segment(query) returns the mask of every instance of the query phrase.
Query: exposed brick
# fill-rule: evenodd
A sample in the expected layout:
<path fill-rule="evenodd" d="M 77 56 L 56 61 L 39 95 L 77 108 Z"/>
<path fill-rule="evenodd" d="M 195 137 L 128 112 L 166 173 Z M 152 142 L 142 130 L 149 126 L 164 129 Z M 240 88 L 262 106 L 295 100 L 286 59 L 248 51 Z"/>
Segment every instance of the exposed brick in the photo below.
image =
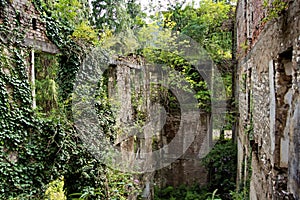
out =
<path fill-rule="evenodd" d="M 300 133 L 299 128 L 299 107 L 300 103 L 299 90 L 299 76 L 300 70 L 298 62 L 300 58 L 298 53 L 299 49 L 298 41 L 300 36 L 300 26 L 299 21 L 300 5 L 300 1 L 289 1 L 289 9 L 277 19 L 273 19 L 264 24 L 261 20 L 266 13 L 262 8 L 262 0 L 238 1 L 236 20 L 237 40 L 239 56 L 237 68 L 238 78 L 236 82 L 238 86 L 238 96 L 240 119 L 239 117 L 238 137 L 241 142 L 239 149 L 247 157 L 252 157 L 252 173 L 250 195 L 251 199 L 300 199 L 299 178 L 300 160 L 299 137 Z M 239 158 L 238 169 L 238 182 L 241 183 L 244 181 L 241 174 L 243 174 L 243 160 Z M 253 128 L 253 132 L 250 136 L 246 129 L 251 125 Z M 242 44 L 247 40 L 247 48 L 242 49 Z M 247 149 L 251 148 L 250 141 L 258 147 L 252 146 L 252 153 Z M 253 17 L 248 17 L 253 12 Z"/>
<path fill-rule="evenodd" d="M 57 47 L 50 42 L 45 33 L 46 31 L 44 24 L 41 21 L 40 15 L 39 14 L 35 9 L 32 3 L 28 0 L 17 0 L 19 1 L 14 0 L 13 2 L 12 0 L 12 5 L 7 7 L 6 10 L 7 8 L 8 17 L 12 23 L 10 25 L 12 29 L 19 25 L 14 20 L 20 20 L 21 25 L 21 29 L 25 31 L 26 35 L 25 36 L 25 40 L 36 40 L 35 44 L 36 43 L 40 43 L 39 44 L 43 43 L 47 44 L 48 48 L 44 49 L 42 47 L 46 45 L 37 46 L 37 45 L 32 46 L 38 50 L 41 50 L 50 53 L 58 53 L 58 51 Z M 32 19 L 33 18 L 37 19 L 37 30 L 33 30 Z M 19 19 L 18 18 L 17 13 L 14 11 L 18 11 L 19 15 L 20 15 Z M 25 45 L 29 45 L 29 48 L 31 44 L 25 42 Z"/>

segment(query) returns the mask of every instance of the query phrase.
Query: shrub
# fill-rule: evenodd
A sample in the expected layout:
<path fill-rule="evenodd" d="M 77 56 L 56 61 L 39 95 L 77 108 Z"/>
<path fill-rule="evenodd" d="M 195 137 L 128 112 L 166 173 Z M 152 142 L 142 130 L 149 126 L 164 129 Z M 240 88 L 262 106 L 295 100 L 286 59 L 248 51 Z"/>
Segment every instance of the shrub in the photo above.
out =
<path fill-rule="evenodd" d="M 212 150 L 209 152 L 202 162 L 205 167 L 209 173 L 209 181 L 208 188 L 211 193 L 217 188 L 222 199 L 231 199 L 230 195 L 230 191 L 234 190 L 236 186 L 236 180 L 237 158 L 237 151 L 236 144 L 231 140 L 219 140 Z"/>

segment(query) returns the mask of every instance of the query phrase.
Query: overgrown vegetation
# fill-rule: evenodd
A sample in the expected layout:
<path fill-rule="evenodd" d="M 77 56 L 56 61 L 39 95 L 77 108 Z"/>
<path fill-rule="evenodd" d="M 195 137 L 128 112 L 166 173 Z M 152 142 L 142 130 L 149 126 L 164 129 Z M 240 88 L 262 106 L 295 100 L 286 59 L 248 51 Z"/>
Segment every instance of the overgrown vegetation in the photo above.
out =
<path fill-rule="evenodd" d="M 56 82 L 56 78 L 57 72 L 59 65 L 57 57 L 53 55 L 44 53 L 40 53 L 36 52 L 35 55 L 35 85 L 36 97 L 37 107 L 40 112 L 46 114 L 57 109 L 58 103 L 58 86 Z"/>
<path fill-rule="evenodd" d="M 205 100 L 208 96 L 208 101 L 227 101 L 229 110 L 226 114 L 226 124 L 220 123 L 218 120 L 214 122 L 216 128 L 222 129 L 231 127 L 233 122 L 234 114 L 230 108 L 233 108 L 232 89 L 232 75 L 233 71 L 232 54 L 232 50 L 233 46 L 232 41 L 233 21 L 235 10 L 235 6 L 232 6 L 231 2 L 225 1 L 217 1 L 205 0 L 199 2 L 199 7 L 195 8 L 191 5 L 184 7 L 179 3 L 176 4 L 171 7 L 167 11 L 163 13 L 164 17 L 164 26 L 172 29 L 188 36 L 194 40 L 202 46 L 216 65 L 216 69 L 220 72 L 220 76 L 223 80 L 214 80 L 214 90 L 217 94 L 209 92 L 202 87 L 197 91 L 197 97 L 200 101 L 199 102 L 200 107 L 209 108 L 210 110 L 210 105 L 207 105 Z M 196 73 L 192 72 L 192 74 L 188 72 L 187 76 L 196 81 L 197 85 L 201 85 L 201 80 L 194 79 Z M 221 92 L 217 90 L 218 85 L 222 85 L 226 92 Z M 214 99 L 215 95 L 217 96 L 221 93 L 224 93 L 222 97 L 219 96 L 218 99 Z"/>
<path fill-rule="evenodd" d="M 37 54 L 36 61 L 37 78 L 36 85 L 39 112 L 32 110 L 32 104 L 31 87 L 27 71 L 27 56 L 30 52 L 21 45 L 26 29 L 19 24 L 12 26 L 8 15 L 4 13 L 4 21 L 0 24 L 1 32 L 1 55 L 0 89 L 1 93 L 0 118 L 0 145 L 1 149 L 0 176 L 1 199 L 42 199 L 45 195 L 53 199 L 59 196 L 63 199 L 63 188 L 67 195 L 81 192 L 80 199 L 106 199 L 110 198 L 125 199 L 140 188 L 134 184 L 134 175 L 126 175 L 112 170 L 103 165 L 90 154 L 77 135 L 76 129 L 72 122 L 69 106 L 74 79 L 79 66 L 87 48 L 85 44 L 81 46 L 72 39 L 72 35 L 78 39 L 91 40 L 81 35 L 73 35 L 76 29 L 76 23 L 68 23 L 72 18 L 68 16 L 63 18 L 48 10 L 46 5 L 39 1 L 35 1 L 35 5 L 38 11 L 44 13 L 43 18 L 45 22 L 49 39 L 59 48 L 60 52 L 59 56 L 48 56 L 44 54 Z M 109 111 L 109 107 L 105 107 L 106 111 L 100 117 L 105 128 L 113 127 L 113 116 Z M 7 13 L 9 8 L 17 14 L 10 1 L 1 1 L 1 10 Z M 61 187 L 62 182 L 58 181 L 61 176 L 64 176 L 64 188 Z M 64 12 L 56 12 L 60 14 L 72 14 Z M 117 193 L 116 187 L 119 189 Z"/>
<path fill-rule="evenodd" d="M 154 200 L 220 200 L 219 195 L 216 194 L 218 190 L 213 191 L 212 193 L 207 190 L 209 189 L 205 188 L 206 187 L 201 188 L 197 185 L 189 187 L 184 185 L 182 185 L 177 188 L 175 188 L 171 186 L 169 186 L 163 189 L 159 189 L 157 188 L 155 189 L 155 193 Z"/>
<path fill-rule="evenodd" d="M 199 8 L 195 8 L 190 5 L 183 8 L 179 3 L 172 7 L 168 11 L 164 13 L 165 19 L 165 26 L 173 29 L 173 30 L 182 32 L 184 34 L 189 36 L 199 43 L 210 55 L 215 63 L 221 63 L 225 61 L 231 59 L 232 42 L 231 33 L 233 26 L 232 22 L 233 18 L 234 12 L 235 7 L 224 1 L 219 1 L 215 2 L 209 0 L 199 1 Z"/>
<path fill-rule="evenodd" d="M 138 175 L 122 173 L 109 168 L 94 158 L 81 141 L 72 120 L 71 106 L 73 87 L 77 71 L 83 59 L 92 47 L 99 45 L 104 45 L 103 40 L 114 39 L 113 35 L 127 29 L 141 28 L 140 42 L 145 45 L 136 52 L 129 52 L 143 55 L 150 61 L 169 67 L 185 75 L 186 81 L 190 84 L 190 88 L 183 89 L 194 89 L 199 103 L 199 107 L 209 112 L 211 94 L 206 83 L 194 67 L 177 52 L 170 52 L 147 47 L 148 28 L 152 26 L 158 29 L 164 27 L 179 31 L 191 37 L 206 49 L 215 62 L 223 67 L 230 60 L 231 46 L 230 29 L 223 26 L 223 22 L 229 19 L 231 8 L 228 4 L 220 2 L 202 1 L 199 9 L 195 9 L 190 6 L 183 8 L 178 6 L 165 12 L 163 20 L 158 20 L 151 25 L 146 25 L 140 6 L 133 1 L 129 1 L 125 8 L 117 5 L 125 5 L 120 1 L 92 1 L 94 13 L 89 13 L 89 5 L 85 2 L 78 0 L 66 0 L 50 1 L 34 0 L 33 2 L 46 27 L 46 33 L 49 40 L 57 46 L 60 52 L 56 55 L 50 55 L 40 52 L 35 52 L 36 81 L 33 85 L 29 82 L 28 63 L 29 48 L 25 48 L 22 44 L 26 31 L 17 16 L 19 11 L 14 8 L 11 1 L 0 0 L 1 17 L 0 28 L 1 33 L 0 50 L 0 158 L 0 199 L 66 199 L 66 197 L 76 199 L 127 199 L 140 194 L 143 186 Z M 190 188 L 183 186 L 178 189 L 168 188 L 157 193 L 156 199 L 191 199 L 216 198 L 214 189 L 218 188 L 218 194 L 226 194 L 233 186 L 232 180 L 227 177 L 232 176 L 234 172 L 233 159 L 234 151 L 228 142 L 216 147 L 208 156 L 205 161 L 207 167 L 215 170 L 214 174 L 210 173 L 212 181 L 206 191 L 195 186 Z M 102 129 L 112 139 L 116 136 L 115 129 L 115 118 L 106 92 L 105 83 L 99 89 L 96 98 L 100 99 L 101 103 L 95 105 Z M 166 90 L 160 90 L 168 96 L 166 106 L 170 108 L 178 107 L 173 97 Z M 230 86 L 231 82 L 228 74 L 224 73 L 224 80 L 227 95 L 230 96 L 231 90 Z M 33 99 L 31 93 L 34 86 L 36 91 L 37 110 L 33 110 L 32 105 Z M 171 40 L 176 45 L 175 37 L 169 32 L 165 32 L 162 36 Z M 9 9 L 15 14 L 14 24 L 8 16 Z M 146 114 L 141 111 L 137 113 L 137 119 L 144 119 Z M 222 165 L 219 159 L 228 161 L 229 167 Z M 174 75 L 172 84 L 179 85 Z M 107 15 L 99 15 L 103 10 Z M 138 101 L 135 108 L 138 112 Z M 214 12 L 219 15 L 212 17 Z M 226 173 L 226 177 L 219 174 Z"/>
<path fill-rule="evenodd" d="M 208 178 L 209 182 L 208 185 L 200 187 L 196 185 L 192 187 L 188 187 L 183 185 L 177 188 L 171 186 L 161 189 L 156 187 L 155 199 L 160 200 L 174 199 L 175 200 L 196 200 L 219 199 L 224 199 L 222 200 L 230 199 L 241 200 L 246 196 L 241 192 L 234 192 L 236 188 L 236 179 L 237 157 L 237 151 L 236 144 L 231 140 L 223 140 L 218 141 L 214 147 L 203 160 L 202 163 L 208 172 Z"/>
<path fill-rule="evenodd" d="M 264 23 L 271 20 L 276 19 L 285 12 L 288 7 L 288 3 L 284 1 L 280 0 L 275 0 L 270 2 L 269 0 L 264 0 L 263 5 L 263 7 L 266 11 L 266 17 L 261 21 L 264 22 Z"/>
<path fill-rule="evenodd" d="M 219 140 L 213 148 L 203 160 L 202 162 L 208 171 L 209 177 L 209 182 L 208 187 L 211 192 L 217 189 L 219 194 L 222 199 L 231 199 L 230 192 L 235 190 L 236 186 L 236 180 L 237 158 L 237 148 L 235 143 L 231 140 Z"/>
<path fill-rule="evenodd" d="M 48 200 L 65 200 L 67 199 L 65 194 L 64 191 L 64 180 L 62 176 L 61 178 L 60 178 L 49 183 L 48 187 L 45 193 L 45 198 Z"/>

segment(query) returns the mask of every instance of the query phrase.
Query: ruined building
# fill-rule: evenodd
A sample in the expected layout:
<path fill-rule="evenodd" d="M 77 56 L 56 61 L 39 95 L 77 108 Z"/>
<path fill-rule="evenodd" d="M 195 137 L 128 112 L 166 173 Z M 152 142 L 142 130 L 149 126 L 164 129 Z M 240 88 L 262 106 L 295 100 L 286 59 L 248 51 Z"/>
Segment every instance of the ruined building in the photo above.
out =
<path fill-rule="evenodd" d="M 16 0 L 10 2 L 5 5 L 5 1 L 2 2 L 0 14 L 0 25 L 5 25 L 8 29 L 8 31 L 1 30 L 0 37 L 0 42 L 7 45 L 7 49 L 3 52 L 8 52 L 10 45 L 17 41 L 22 37 L 22 43 L 19 45 L 22 47 L 22 51 L 26 58 L 27 71 L 32 85 L 33 107 L 34 109 L 36 106 L 36 90 L 35 83 L 36 79 L 42 79 L 46 77 L 38 77 L 46 71 L 48 66 L 52 63 L 45 64 L 43 69 L 36 69 L 35 64 L 37 62 L 45 62 L 51 60 L 49 57 L 46 61 L 44 56 L 53 56 L 59 52 L 58 48 L 50 41 L 46 35 L 46 28 L 40 16 L 40 14 L 35 8 L 32 2 L 25 0 Z M 5 69 L 5 74 L 10 74 L 9 69 Z M 10 94 L 12 89 L 8 87 L 8 91 Z"/>
<path fill-rule="evenodd" d="M 300 0 L 279 1 L 275 0 L 268 1 L 258 0 L 240 0 L 237 5 L 236 22 L 237 56 L 236 94 L 239 113 L 237 130 L 238 154 L 238 180 L 239 186 L 250 184 L 250 199 L 300 199 L 300 84 Z"/>
<path fill-rule="evenodd" d="M 10 30 L 11 30 L 10 35 L 1 35 L 1 40 L 5 43 L 9 39 L 13 40 L 16 35 L 16 31 L 25 35 L 22 46 L 30 48 L 35 50 L 53 54 L 58 53 L 57 47 L 50 41 L 46 35 L 46 30 L 45 25 L 42 20 L 39 12 L 35 8 L 32 2 L 27 0 L 15 0 L 8 3 L 7 2 L 7 6 L 1 7 L 0 16 L 0 24 L 6 23 Z"/>
<path fill-rule="evenodd" d="M 160 94 L 158 87 L 162 87 L 158 84 L 163 78 L 160 70 L 153 70 L 154 67 L 144 62 L 137 62 L 142 58 L 136 57 L 125 57 L 119 56 L 117 60 L 111 64 L 107 71 L 108 85 L 108 95 L 112 100 L 113 104 L 119 106 L 116 118 L 118 127 L 122 127 L 122 133 L 118 135 L 114 145 L 119 148 L 125 163 L 128 167 L 144 173 L 141 178 L 145 184 L 143 195 L 144 199 L 152 199 L 154 183 L 158 186 L 163 188 L 169 186 L 179 187 L 182 184 L 189 185 L 198 184 L 203 185 L 207 183 L 207 173 L 200 161 L 201 157 L 200 154 L 205 154 L 210 147 L 207 137 L 211 135 L 210 122 L 211 118 L 209 113 L 196 113 L 183 109 L 181 111 L 171 109 L 162 102 L 164 95 Z M 118 163 L 122 163 L 122 159 Z"/>
<path fill-rule="evenodd" d="M 119 110 L 116 121 L 122 128 L 130 126 L 140 128 L 136 135 L 126 135 L 126 130 L 124 135 L 118 135 L 115 142 L 115 146 L 119 148 L 124 155 L 124 161 L 147 163 L 143 161 L 148 159 L 154 165 L 143 166 L 147 172 L 147 167 L 153 167 L 148 171 L 153 172 L 155 168 L 160 170 L 156 172 L 147 174 L 142 179 L 145 184 L 143 198 L 150 199 L 153 192 L 151 190 L 155 181 L 160 187 L 173 186 L 178 186 L 182 184 L 190 185 L 197 184 L 204 185 L 207 180 L 207 173 L 201 165 L 200 161 L 202 156 L 208 151 L 211 146 L 212 118 L 211 114 L 203 111 L 195 114 L 188 109 L 193 104 L 184 104 L 180 106 L 187 107 L 186 112 L 181 112 L 177 110 L 168 110 L 166 104 L 164 108 L 157 106 L 161 101 L 166 99 L 157 99 L 157 95 L 150 92 L 160 88 L 150 88 L 151 83 L 158 83 L 160 74 L 150 71 L 148 67 L 143 63 L 137 62 L 137 58 L 124 62 L 111 62 L 108 74 L 108 96 L 116 99 L 120 98 Z M 1 5 L 0 16 L 0 25 L 4 24 L 8 31 L 0 33 L 0 42 L 3 43 L 3 51 L 9 58 L 9 49 L 14 45 L 14 41 L 19 41 L 22 37 L 21 44 L 18 44 L 25 59 L 27 76 L 30 80 L 33 103 L 32 108 L 42 107 L 42 112 L 47 113 L 51 108 L 52 104 L 51 99 L 45 99 L 41 91 L 48 93 L 42 83 L 54 83 L 55 77 L 52 73 L 58 65 L 57 60 L 58 49 L 49 39 L 46 35 L 46 28 L 38 12 L 30 0 L 15 0 L 7 2 L 7 5 Z M 9 97 L 13 95 L 15 88 L 11 87 L 9 83 L 4 86 Z M 11 161 L 18 162 L 18 152 L 11 151 Z M 2 73 L 10 77 L 11 73 L 9 68 L 2 68 Z M 149 130 L 153 126 L 158 127 L 157 130 Z M 155 108 L 162 109 L 161 113 L 156 111 Z M 133 157 L 127 158 L 129 152 Z M 141 124 L 135 123 L 142 120 Z M 210 68 L 211 63 L 207 64 Z M 37 83 L 40 83 L 40 89 Z"/>

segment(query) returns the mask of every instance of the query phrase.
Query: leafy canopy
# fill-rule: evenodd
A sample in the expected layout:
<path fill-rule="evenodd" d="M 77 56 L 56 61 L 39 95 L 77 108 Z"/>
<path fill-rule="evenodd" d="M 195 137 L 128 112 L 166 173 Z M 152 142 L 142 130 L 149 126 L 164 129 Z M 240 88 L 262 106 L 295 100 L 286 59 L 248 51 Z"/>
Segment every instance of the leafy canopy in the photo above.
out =
<path fill-rule="evenodd" d="M 189 5 L 183 8 L 179 3 L 164 13 L 164 18 L 165 26 L 173 29 L 187 35 L 192 38 L 205 48 L 215 62 L 219 62 L 224 59 L 231 59 L 231 54 L 232 42 L 231 44 L 230 20 L 233 16 L 232 12 L 233 8 L 231 5 L 222 1 L 214 2 L 210 0 L 202 0 L 199 4 L 199 8 L 194 8 L 193 6 Z"/>

